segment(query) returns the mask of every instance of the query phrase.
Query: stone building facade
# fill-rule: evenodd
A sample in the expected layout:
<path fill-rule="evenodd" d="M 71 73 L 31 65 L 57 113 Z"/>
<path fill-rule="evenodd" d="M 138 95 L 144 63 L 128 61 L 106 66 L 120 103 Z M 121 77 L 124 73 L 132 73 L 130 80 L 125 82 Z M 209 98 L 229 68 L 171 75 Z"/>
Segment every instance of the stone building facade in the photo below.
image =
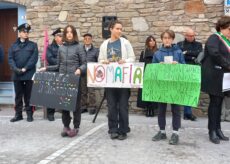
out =
<path fill-rule="evenodd" d="M 166 29 L 173 29 L 176 33 L 176 40 L 182 40 L 183 32 L 186 27 L 191 27 L 197 32 L 197 40 L 204 43 L 208 36 L 216 31 L 214 27 L 216 21 L 224 12 L 224 0 L 57 0 L 3 0 L 3 2 L 11 2 L 26 6 L 27 15 L 26 16 L 28 23 L 32 25 L 33 30 L 30 35 L 31 39 L 38 43 L 39 49 L 41 54 L 43 47 L 44 33 L 43 30 L 47 27 L 50 35 L 54 29 L 60 26 L 64 28 L 67 24 L 71 24 L 76 27 L 81 41 L 81 37 L 84 33 L 89 32 L 93 34 L 94 38 L 94 43 L 98 48 L 103 41 L 102 34 L 102 16 L 117 16 L 117 18 L 123 22 L 124 33 L 129 39 L 133 46 L 138 60 L 141 50 L 143 49 L 145 40 L 148 35 L 154 35 L 159 43 L 160 41 L 160 33 Z M 130 100 L 130 106 L 132 110 L 139 110 L 136 107 L 136 91 L 134 88 Z M 201 94 L 200 108 L 205 110 L 208 102 L 207 95 Z"/>

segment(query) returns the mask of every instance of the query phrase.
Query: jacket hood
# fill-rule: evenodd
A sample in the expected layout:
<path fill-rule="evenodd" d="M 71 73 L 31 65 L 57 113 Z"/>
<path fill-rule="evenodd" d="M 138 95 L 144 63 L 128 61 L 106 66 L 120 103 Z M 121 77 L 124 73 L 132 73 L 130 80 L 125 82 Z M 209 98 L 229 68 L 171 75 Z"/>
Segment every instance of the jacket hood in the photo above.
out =
<path fill-rule="evenodd" d="M 162 44 L 162 46 L 159 50 L 159 51 L 166 52 L 173 51 L 180 50 L 179 46 L 175 44 L 174 45 L 173 43 L 171 47 L 164 47 Z"/>

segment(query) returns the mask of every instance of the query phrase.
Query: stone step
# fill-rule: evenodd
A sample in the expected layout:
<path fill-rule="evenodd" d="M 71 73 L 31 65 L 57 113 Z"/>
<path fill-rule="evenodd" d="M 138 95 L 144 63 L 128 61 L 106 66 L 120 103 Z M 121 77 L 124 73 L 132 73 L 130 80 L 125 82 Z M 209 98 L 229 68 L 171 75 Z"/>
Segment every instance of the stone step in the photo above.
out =
<path fill-rule="evenodd" d="M 13 82 L 0 82 L 0 104 L 14 104 L 14 96 L 15 98 L 14 89 Z"/>

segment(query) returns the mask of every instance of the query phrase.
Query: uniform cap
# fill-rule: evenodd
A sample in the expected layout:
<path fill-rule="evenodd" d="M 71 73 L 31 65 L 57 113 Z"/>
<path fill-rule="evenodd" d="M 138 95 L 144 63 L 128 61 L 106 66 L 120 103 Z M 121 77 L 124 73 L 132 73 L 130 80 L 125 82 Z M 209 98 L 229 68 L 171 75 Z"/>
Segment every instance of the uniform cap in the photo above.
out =
<path fill-rule="evenodd" d="M 57 34 L 62 34 L 64 30 L 62 28 L 58 28 L 54 31 L 53 31 L 52 35 L 55 36 Z"/>
<path fill-rule="evenodd" d="M 25 24 L 21 24 L 20 27 L 19 25 L 17 29 L 20 33 L 21 31 L 28 32 L 29 32 L 31 28 L 31 26 L 27 23 L 23 23 Z"/>

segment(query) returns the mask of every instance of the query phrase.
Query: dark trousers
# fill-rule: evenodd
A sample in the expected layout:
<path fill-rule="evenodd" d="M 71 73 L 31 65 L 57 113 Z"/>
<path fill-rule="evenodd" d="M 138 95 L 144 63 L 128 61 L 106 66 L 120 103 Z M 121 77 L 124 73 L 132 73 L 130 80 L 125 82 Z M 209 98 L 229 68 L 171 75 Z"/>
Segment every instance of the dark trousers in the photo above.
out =
<path fill-rule="evenodd" d="M 16 80 L 14 81 L 15 97 L 15 107 L 16 115 L 22 116 L 23 104 L 23 100 L 25 104 L 25 110 L 28 112 L 32 112 L 32 107 L 30 105 L 30 100 L 32 88 L 33 82 L 32 80 Z"/>
<path fill-rule="evenodd" d="M 55 109 L 51 108 L 47 108 L 47 114 L 50 115 L 54 115 L 55 111 Z"/>
<path fill-rule="evenodd" d="M 220 129 L 221 129 L 221 124 L 220 126 L 221 118 L 222 102 L 224 97 L 212 95 L 209 95 L 210 99 L 210 101 L 208 109 L 208 127 L 209 131 Z"/>
<path fill-rule="evenodd" d="M 74 111 L 73 112 L 73 122 L 74 128 L 78 128 L 80 127 L 81 119 L 81 107 L 80 109 L 81 105 L 81 88 L 79 84 L 78 93 L 76 107 Z M 62 120 L 64 127 L 69 127 L 70 125 L 71 119 L 72 119 L 70 115 L 70 111 L 62 110 Z"/>
<path fill-rule="evenodd" d="M 81 99 L 81 110 L 87 109 L 91 110 L 89 109 L 96 109 L 96 99 L 95 88 L 88 88 L 87 85 L 87 78 L 88 77 L 85 76 L 81 77 L 81 96 L 82 94 Z"/>
<path fill-rule="evenodd" d="M 106 95 L 108 106 L 108 119 L 109 133 L 126 133 L 130 131 L 129 127 L 128 108 L 128 102 L 130 95 L 130 89 L 124 88 L 106 88 L 105 91 L 106 91 Z"/>
<path fill-rule="evenodd" d="M 179 127 L 180 129 L 181 123 L 180 106 L 175 104 L 171 104 L 172 118 L 172 122 L 173 130 L 178 131 Z M 158 120 L 158 124 L 160 128 L 160 130 L 165 130 L 166 122 L 166 113 L 167 103 L 159 103 L 159 107 Z"/>
<path fill-rule="evenodd" d="M 81 88 L 81 96 L 82 94 L 81 99 L 81 110 L 87 109 L 87 91 L 88 93 L 87 84 L 87 77 L 86 76 L 82 76 L 81 79 L 81 84 L 80 82 Z"/>

